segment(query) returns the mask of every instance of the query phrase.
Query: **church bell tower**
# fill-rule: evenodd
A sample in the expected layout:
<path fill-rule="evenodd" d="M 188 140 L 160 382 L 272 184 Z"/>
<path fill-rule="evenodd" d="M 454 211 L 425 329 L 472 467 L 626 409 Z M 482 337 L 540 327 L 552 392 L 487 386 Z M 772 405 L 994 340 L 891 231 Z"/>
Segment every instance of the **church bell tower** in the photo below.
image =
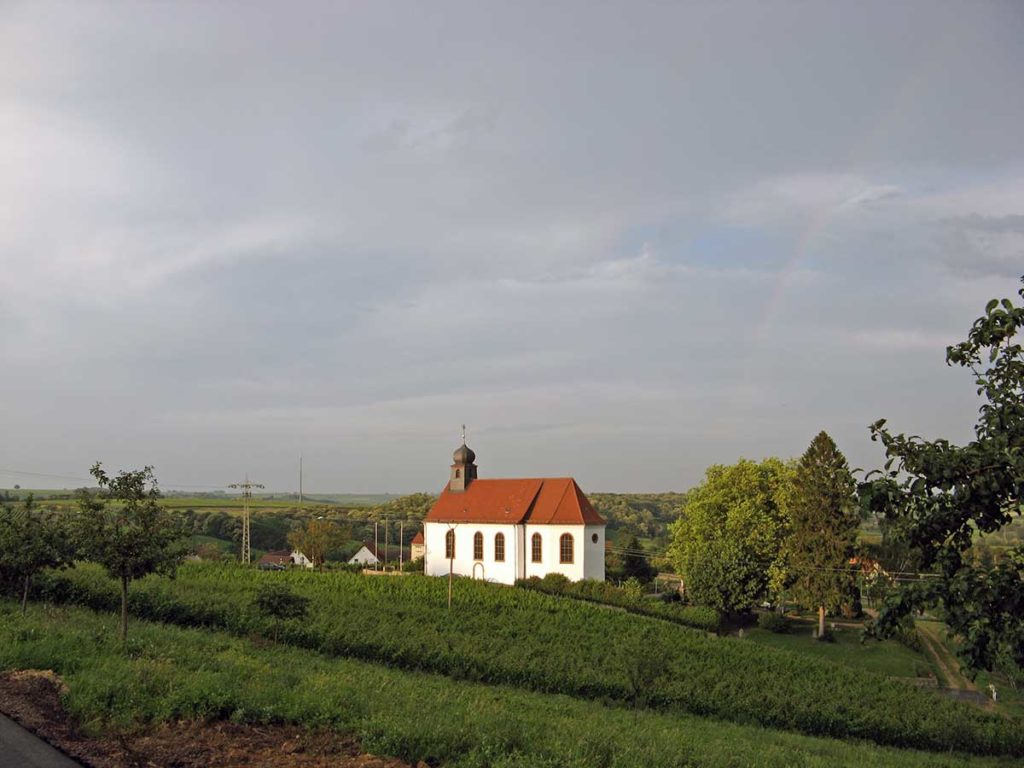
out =
<path fill-rule="evenodd" d="M 463 443 L 454 451 L 449 484 L 449 490 L 453 492 L 463 492 L 467 488 L 471 481 L 477 479 L 477 468 L 475 464 L 475 454 L 465 443 L 465 428 L 463 424 Z"/>

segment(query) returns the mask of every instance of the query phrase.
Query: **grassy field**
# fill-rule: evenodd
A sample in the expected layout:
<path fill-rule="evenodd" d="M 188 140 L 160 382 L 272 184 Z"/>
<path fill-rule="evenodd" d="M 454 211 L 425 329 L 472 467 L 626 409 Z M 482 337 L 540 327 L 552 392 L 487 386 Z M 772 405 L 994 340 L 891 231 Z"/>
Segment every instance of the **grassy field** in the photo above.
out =
<path fill-rule="evenodd" d="M 927 657 L 892 640 L 861 642 L 861 629 L 838 627 L 834 632 L 836 643 L 820 642 L 811 636 L 812 624 L 798 624 L 788 633 L 780 634 L 757 628 L 745 630 L 745 639 L 750 643 L 802 653 L 841 664 L 848 667 L 894 677 L 917 677 L 926 676 L 933 671 Z"/>
<path fill-rule="evenodd" d="M 817 738 L 685 715 L 638 711 L 560 696 L 468 682 L 345 659 L 329 659 L 315 653 L 262 641 L 255 642 L 212 631 L 191 630 L 145 622 L 135 622 L 126 654 L 115 641 L 115 617 L 83 609 L 33 605 L 23 618 L 11 601 L 0 601 L 0 669 L 53 669 L 70 687 L 64 704 L 87 733 L 133 732 L 159 722 L 228 720 L 254 724 L 290 723 L 329 728 L 358 737 L 367 751 L 454 768 L 658 768 L 662 766 L 803 766 L 807 768 L 867 765 L 898 768 L 973 766 L 996 768 L 1017 764 L 1012 759 L 966 757 L 878 747 L 867 743 Z"/>
<path fill-rule="evenodd" d="M 724 638 L 598 606 L 513 588 L 459 579 L 452 613 L 447 612 L 445 582 L 421 577 L 382 579 L 349 574 L 296 572 L 264 573 L 232 566 L 190 564 L 181 569 L 177 578 L 149 577 L 134 585 L 131 608 L 137 615 L 181 624 L 225 628 L 241 636 L 272 633 L 291 644 L 323 652 L 483 682 L 599 700 L 632 701 L 639 684 L 648 706 L 671 712 L 684 712 L 818 735 L 867 738 L 894 746 L 1024 755 L 1024 731 L 1019 725 L 885 677 L 827 661 L 731 638 Z M 117 606 L 116 586 L 96 568 L 79 568 L 40 579 L 40 596 L 107 609 Z M 273 624 L 249 607 L 260 585 L 284 582 L 311 599 L 312 612 L 307 620 Z"/>

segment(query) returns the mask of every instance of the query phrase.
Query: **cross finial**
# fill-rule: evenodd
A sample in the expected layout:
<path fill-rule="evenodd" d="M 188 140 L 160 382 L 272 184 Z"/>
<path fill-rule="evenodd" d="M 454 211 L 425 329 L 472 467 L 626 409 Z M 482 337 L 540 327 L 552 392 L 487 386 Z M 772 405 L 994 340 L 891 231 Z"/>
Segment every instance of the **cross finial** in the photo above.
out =
<path fill-rule="evenodd" d="M 466 439 L 466 425 L 462 423 L 462 440 L 465 445 Z"/>

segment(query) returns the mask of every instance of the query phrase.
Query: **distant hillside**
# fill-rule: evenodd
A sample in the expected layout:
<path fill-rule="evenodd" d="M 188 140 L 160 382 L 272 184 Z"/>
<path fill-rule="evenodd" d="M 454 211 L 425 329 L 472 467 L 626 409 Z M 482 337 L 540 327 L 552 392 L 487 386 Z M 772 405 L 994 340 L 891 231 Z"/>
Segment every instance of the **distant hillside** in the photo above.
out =
<path fill-rule="evenodd" d="M 606 520 L 611 530 L 625 530 L 642 538 L 658 538 L 666 534 L 668 524 L 677 519 L 688 498 L 685 493 L 668 492 L 664 493 L 588 493 L 588 497 L 598 511 Z"/>

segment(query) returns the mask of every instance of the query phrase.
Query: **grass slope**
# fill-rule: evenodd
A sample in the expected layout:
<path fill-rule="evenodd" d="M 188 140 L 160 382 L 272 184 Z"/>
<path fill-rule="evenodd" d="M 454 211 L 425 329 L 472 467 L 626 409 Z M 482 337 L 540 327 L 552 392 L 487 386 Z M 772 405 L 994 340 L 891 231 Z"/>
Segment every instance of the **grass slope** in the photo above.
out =
<path fill-rule="evenodd" d="M 971 758 L 899 750 L 773 731 L 690 716 L 630 711 L 560 696 L 452 680 L 435 675 L 399 671 L 359 661 L 325 658 L 309 651 L 235 638 L 228 634 L 135 622 L 126 654 L 115 641 L 115 618 L 83 609 L 33 606 L 23 618 L 12 601 L 0 601 L 0 670 L 36 668 L 55 670 L 70 686 L 65 705 L 87 732 L 128 732 L 162 721 L 227 719 L 250 724 L 290 723 L 329 727 L 357 736 L 368 751 L 459 768 L 584 768 L 657 768 L 661 766 L 797 766 L 829 768 L 870 765 L 880 768 L 979 766 L 993 768 L 1013 765 L 1011 759 Z"/>
<path fill-rule="evenodd" d="M 134 585 L 130 608 L 137 615 L 178 624 L 226 628 L 239 635 L 272 633 L 291 644 L 338 656 L 353 657 L 460 678 L 593 699 L 629 701 L 639 685 L 649 706 L 825 736 L 866 738 L 889 745 L 990 754 L 1024 754 L 1024 730 L 1014 723 L 880 675 L 858 672 L 834 663 L 705 633 L 592 605 L 522 590 L 461 580 L 456 585 L 454 610 L 446 611 L 446 582 L 423 577 L 375 578 L 341 573 L 261 572 L 228 565 L 191 564 L 181 568 L 177 578 L 149 577 Z M 42 597 L 110 610 L 118 605 L 117 586 L 95 567 L 81 567 L 39 579 Z M 286 582 L 311 599 L 311 618 L 273 626 L 249 607 L 261 584 Z"/>

